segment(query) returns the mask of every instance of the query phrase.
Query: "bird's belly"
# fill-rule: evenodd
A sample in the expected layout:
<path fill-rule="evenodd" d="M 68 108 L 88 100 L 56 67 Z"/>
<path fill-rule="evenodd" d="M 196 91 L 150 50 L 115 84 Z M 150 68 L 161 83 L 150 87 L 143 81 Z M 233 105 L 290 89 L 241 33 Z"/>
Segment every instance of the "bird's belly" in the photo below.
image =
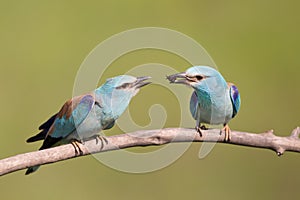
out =
<path fill-rule="evenodd" d="M 76 126 L 76 131 L 77 137 L 81 140 L 87 139 L 99 134 L 99 133 L 103 128 L 101 122 L 101 118 L 99 117 L 100 115 L 95 112 L 91 111 L 88 115 L 86 119 L 77 127 Z"/>
<path fill-rule="evenodd" d="M 230 106 L 230 105 L 221 107 L 216 105 L 213 105 L 209 107 L 205 109 L 206 108 L 202 108 L 202 110 L 200 105 L 200 123 L 205 123 L 214 125 L 223 124 L 227 124 L 231 118 L 232 114 L 232 109 Z"/>

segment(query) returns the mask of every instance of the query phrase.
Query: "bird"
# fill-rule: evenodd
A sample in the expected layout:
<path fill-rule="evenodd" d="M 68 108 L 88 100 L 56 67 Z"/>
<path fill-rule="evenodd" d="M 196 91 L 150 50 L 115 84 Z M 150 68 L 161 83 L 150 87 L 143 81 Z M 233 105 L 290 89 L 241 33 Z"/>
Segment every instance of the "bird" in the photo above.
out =
<path fill-rule="evenodd" d="M 225 141 L 230 141 L 231 137 L 231 131 L 228 122 L 237 115 L 240 108 L 241 100 L 239 92 L 236 86 L 232 83 L 226 82 L 220 72 L 213 68 L 208 66 L 194 66 L 189 68 L 184 72 L 171 75 L 166 77 L 170 83 L 179 84 L 183 84 L 193 88 L 194 90 L 191 96 L 190 101 L 190 111 L 193 117 L 196 121 L 196 129 L 202 138 L 201 130 L 208 129 L 204 124 L 214 125 L 218 125 L 222 124 L 223 128 L 220 133 L 225 132 Z"/>
<path fill-rule="evenodd" d="M 27 139 L 28 144 L 35 141 L 44 140 L 42 145 L 39 150 L 47 149 L 52 147 L 70 143 L 74 146 L 76 155 L 78 153 L 76 149 L 78 149 L 82 153 L 77 142 L 82 143 L 87 140 L 94 138 L 100 138 L 103 146 L 103 140 L 107 142 L 105 138 L 100 135 L 100 131 L 109 129 L 113 127 L 116 121 L 129 105 L 131 99 L 139 92 L 140 88 L 151 83 L 145 80 L 152 78 L 148 76 L 139 77 L 135 77 L 128 75 L 120 75 L 106 80 L 104 84 L 93 91 L 79 96 L 76 96 L 65 102 L 59 111 L 51 117 L 39 127 L 40 133 Z M 28 168 L 25 174 L 27 175 L 36 171 L 40 166 L 34 166 Z"/>

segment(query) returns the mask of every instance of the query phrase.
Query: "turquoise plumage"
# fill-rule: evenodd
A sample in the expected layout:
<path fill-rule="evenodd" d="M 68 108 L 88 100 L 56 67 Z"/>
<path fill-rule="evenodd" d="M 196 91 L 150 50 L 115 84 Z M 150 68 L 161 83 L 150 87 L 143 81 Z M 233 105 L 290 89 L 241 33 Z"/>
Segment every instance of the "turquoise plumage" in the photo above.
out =
<path fill-rule="evenodd" d="M 230 129 L 228 123 L 231 119 L 235 117 L 238 112 L 240 108 L 240 95 L 236 86 L 231 83 L 227 83 L 221 74 L 216 70 L 210 67 L 206 66 L 195 66 L 190 68 L 185 72 L 180 73 L 168 76 L 167 75 L 167 79 L 172 83 L 184 84 L 189 86 L 194 89 L 190 101 L 190 111 L 193 117 L 196 121 L 196 127 L 197 131 L 201 134 L 201 129 L 207 128 L 201 124 L 210 124 L 214 125 L 223 124 L 224 126 L 223 130 L 225 131 L 225 141 L 230 140 Z"/>
<path fill-rule="evenodd" d="M 127 108 L 132 97 L 136 95 L 140 88 L 150 83 L 151 82 L 144 82 L 151 77 L 135 77 L 127 75 L 123 75 L 108 79 L 105 83 L 94 91 L 83 95 L 74 97 L 66 102 L 62 107 L 59 112 L 51 117 L 38 128 L 42 131 L 40 133 L 28 139 L 27 142 L 34 142 L 40 140 L 44 140 L 40 150 L 68 143 L 76 141 L 80 142 L 99 136 L 99 132 L 113 127 L 114 123 L 125 110 Z M 29 167 L 25 174 L 29 174 L 37 170 L 39 166 Z M 76 143 L 73 142 L 75 150 L 76 150 Z"/>

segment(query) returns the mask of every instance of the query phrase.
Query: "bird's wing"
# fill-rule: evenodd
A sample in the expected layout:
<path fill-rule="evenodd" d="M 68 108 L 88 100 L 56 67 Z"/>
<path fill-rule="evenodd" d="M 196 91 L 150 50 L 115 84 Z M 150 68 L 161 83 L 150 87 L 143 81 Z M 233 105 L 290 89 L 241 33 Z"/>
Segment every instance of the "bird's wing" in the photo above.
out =
<path fill-rule="evenodd" d="M 190 99 L 190 111 L 194 119 L 197 120 L 198 112 L 199 112 L 198 108 L 199 110 L 198 106 L 199 108 L 198 98 L 196 93 L 195 90 L 192 94 L 191 98 Z"/>
<path fill-rule="evenodd" d="M 92 108 L 95 102 L 94 96 L 90 95 L 85 95 L 81 96 L 78 96 L 71 99 L 66 102 L 58 113 L 57 116 L 48 133 L 47 136 L 49 136 L 57 138 L 61 137 L 65 137 L 73 131 L 75 130 L 76 126 L 80 125 L 87 116 L 90 111 Z"/>
<path fill-rule="evenodd" d="M 55 114 L 51 117 L 45 122 L 39 126 L 39 130 L 49 129 L 53 123 L 57 115 L 57 113 Z"/>
<path fill-rule="evenodd" d="M 228 85 L 231 101 L 233 106 L 233 110 L 232 119 L 236 115 L 240 108 L 240 104 L 241 100 L 240 99 L 240 95 L 238 90 L 236 86 L 232 83 L 228 83 Z"/>
<path fill-rule="evenodd" d="M 50 147 L 57 142 L 63 138 L 67 137 L 70 134 L 82 123 L 87 116 L 91 110 L 95 103 L 95 99 L 93 95 L 89 94 L 88 95 L 84 95 L 75 97 L 65 103 L 57 114 L 47 134 L 44 142 L 41 148 L 39 149 L 44 149 Z"/>

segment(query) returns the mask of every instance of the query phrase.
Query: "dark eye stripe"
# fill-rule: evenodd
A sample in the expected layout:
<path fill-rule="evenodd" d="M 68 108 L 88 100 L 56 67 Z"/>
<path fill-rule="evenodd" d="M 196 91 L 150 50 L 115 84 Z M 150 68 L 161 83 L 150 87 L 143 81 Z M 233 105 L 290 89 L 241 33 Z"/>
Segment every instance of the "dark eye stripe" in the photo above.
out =
<path fill-rule="evenodd" d="M 200 75 L 196 75 L 194 76 L 186 76 L 186 77 L 188 80 L 193 82 L 200 81 L 206 77 Z"/>
<path fill-rule="evenodd" d="M 130 87 L 131 84 L 129 83 L 125 83 L 120 86 L 116 87 L 116 89 L 124 89 Z"/>

